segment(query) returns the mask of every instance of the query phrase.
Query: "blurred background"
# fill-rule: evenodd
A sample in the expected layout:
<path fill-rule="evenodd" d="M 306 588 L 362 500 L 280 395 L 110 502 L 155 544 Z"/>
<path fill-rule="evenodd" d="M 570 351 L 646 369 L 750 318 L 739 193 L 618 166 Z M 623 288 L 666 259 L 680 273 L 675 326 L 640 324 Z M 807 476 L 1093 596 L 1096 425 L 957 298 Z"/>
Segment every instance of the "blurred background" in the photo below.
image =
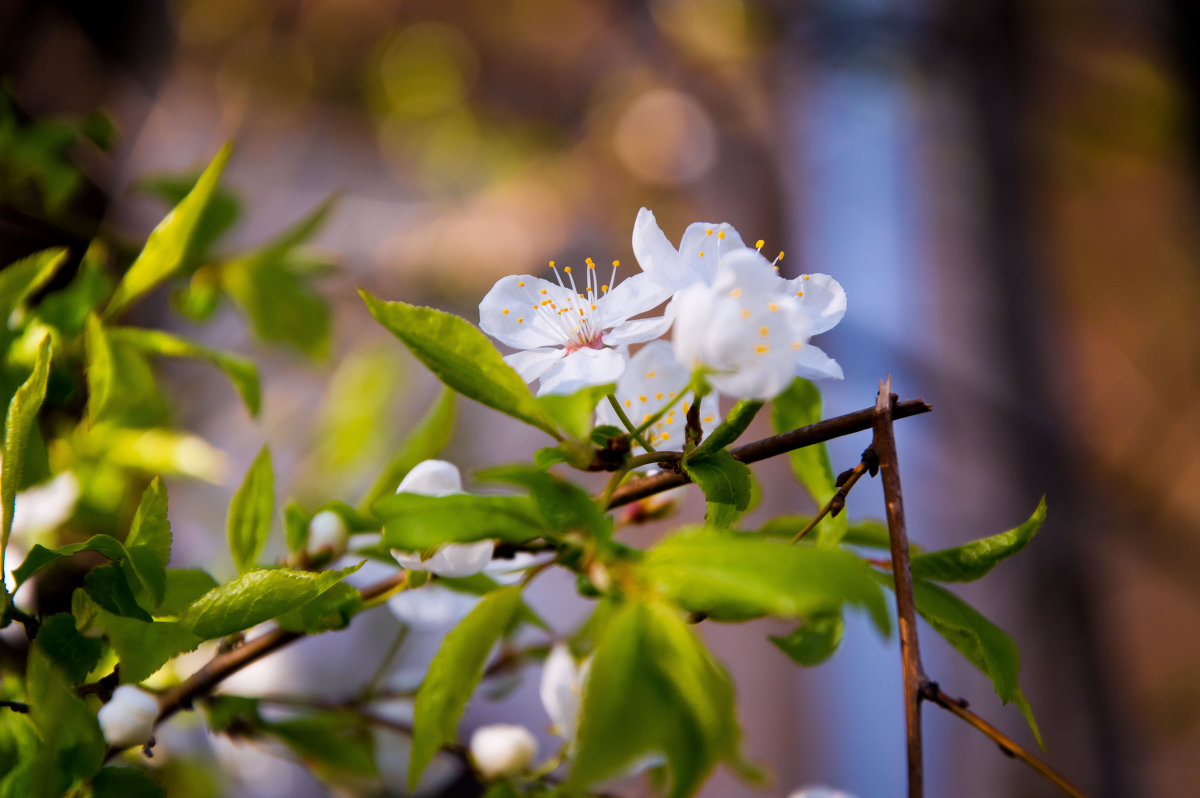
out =
<path fill-rule="evenodd" d="M 260 245 L 337 196 L 298 280 L 285 286 L 301 311 L 283 319 L 221 301 L 198 327 L 145 301 L 139 319 L 252 355 L 264 365 L 264 419 L 251 422 L 227 385 L 202 367 L 170 365 L 172 412 L 225 453 L 200 478 L 170 480 L 175 565 L 204 564 L 231 573 L 223 533 L 226 502 L 260 445 L 273 447 L 280 491 L 310 503 L 361 495 L 393 445 L 433 400 L 438 386 L 366 313 L 355 287 L 477 318 L 477 302 L 498 277 L 596 257 L 634 266 L 629 237 L 638 207 L 651 207 L 673 242 L 691 221 L 727 221 L 772 254 L 784 250 L 783 273 L 827 272 L 842 282 L 850 297 L 846 320 L 818 342 L 845 367 L 845 381 L 824 387 L 827 416 L 872 405 L 878 380 L 890 372 L 901 398 L 924 397 L 936 411 L 898 424 L 910 533 L 925 546 L 950 545 L 1017 526 L 1046 494 L 1050 519 L 1031 548 L 961 594 L 1016 638 L 1024 656 L 1023 685 L 1042 726 L 1049 761 L 1092 796 L 1193 795 L 1200 778 L 1200 639 L 1200 443 L 1200 238 L 1200 12 L 1192 3 L 864 0 L 829 2 L 468 0 L 463 2 L 348 0 L 9 0 L 1 5 L 0 252 L 4 263 L 55 243 L 82 251 L 98 230 L 134 247 L 163 215 L 171 181 L 146 184 L 147 176 L 195 174 L 228 139 L 236 149 L 223 184 L 242 201 L 222 246 L 229 252 Z M 778 795 L 820 781 L 868 798 L 900 794 L 904 762 L 899 653 L 858 619 L 829 663 L 801 671 L 764 640 L 780 629 L 765 622 L 700 630 L 736 678 L 749 754 L 775 774 L 769 788 L 750 788 L 719 772 L 705 796 Z M 1054 789 L 937 708 L 925 708 L 929 796 L 1051 796 Z M 297 647 L 257 677 L 274 689 L 351 688 L 378 660 L 359 653 L 397 623 L 382 617 L 371 634 L 336 633 Z M 546 441 L 482 407 L 464 405 L 446 457 L 467 469 L 523 458 Z M 929 674 L 1024 744 L 1034 745 L 1018 713 L 927 629 L 923 641 Z M 299 768 L 215 746 L 242 784 L 214 782 L 215 794 L 322 795 L 327 789 Z M 463 726 L 516 718 L 543 730 L 533 668 L 504 705 L 476 699 Z M 755 466 L 766 496 L 761 514 L 812 511 L 782 461 Z M 560 633 L 584 615 L 569 580 L 536 582 L 542 608 Z M 862 485 L 849 499 L 851 516 L 882 515 L 878 487 Z M 835 471 L 854 465 L 869 436 L 832 443 Z M 174 296 L 186 309 L 203 285 Z"/>

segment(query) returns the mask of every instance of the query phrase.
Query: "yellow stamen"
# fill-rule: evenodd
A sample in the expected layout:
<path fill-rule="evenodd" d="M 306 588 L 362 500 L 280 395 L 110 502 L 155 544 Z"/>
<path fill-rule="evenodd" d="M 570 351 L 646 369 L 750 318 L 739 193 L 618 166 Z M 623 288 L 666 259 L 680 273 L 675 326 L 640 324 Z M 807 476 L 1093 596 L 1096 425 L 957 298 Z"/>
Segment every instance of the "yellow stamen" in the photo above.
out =
<path fill-rule="evenodd" d="M 610 287 L 606 284 L 601 287 L 602 294 L 608 291 Z"/>
<path fill-rule="evenodd" d="M 549 263 L 549 267 L 553 269 L 555 266 L 555 262 L 554 260 L 550 260 Z"/>
<path fill-rule="evenodd" d="M 612 264 L 614 268 L 619 267 L 621 261 L 617 260 L 613 260 Z"/>
<path fill-rule="evenodd" d="M 670 436 L 671 435 L 667 432 L 663 432 L 661 436 L 662 441 L 663 440 L 668 440 Z"/>
<path fill-rule="evenodd" d="M 706 230 L 706 235 L 711 235 L 713 231 L 712 230 L 711 228 L 707 229 Z"/>
<path fill-rule="evenodd" d="M 803 291 L 798 291 L 796 295 L 799 297 L 803 297 L 804 295 Z"/>
<path fill-rule="evenodd" d="M 769 334 L 769 330 L 767 326 L 761 326 L 759 330 L 759 335 L 766 338 Z"/>
<path fill-rule="evenodd" d="M 656 400 L 661 400 L 663 396 L 662 392 L 657 392 L 656 395 Z"/>
<path fill-rule="evenodd" d="M 723 240 L 726 236 L 724 231 L 721 231 L 717 234 L 719 239 Z"/>
<path fill-rule="evenodd" d="M 742 292 L 739 287 L 736 287 L 730 291 L 730 296 L 735 297 L 735 298 L 740 296 Z"/>
<path fill-rule="evenodd" d="M 756 242 L 756 249 L 760 249 L 764 246 L 765 242 L 764 240 L 760 239 Z"/>
<path fill-rule="evenodd" d="M 794 341 L 792 345 L 793 349 L 799 351 L 802 347 L 802 343 L 799 341 Z"/>
<path fill-rule="evenodd" d="M 807 275 L 803 275 L 803 279 L 805 280 L 809 280 L 811 279 L 811 275 L 805 274 Z M 782 254 L 781 252 L 781 256 L 782 258 Z"/>
<path fill-rule="evenodd" d="M 759 345 L 755 347 L 756 354 L 764 354 L 769 351 L 770 347 L 767 345 Z"/>
<path fill-rule="evenodd" d="M 714 417 L 713 415 L 708 415 L 704 417 L 704 422 L 706 423 L 710 423 L 713 421 Z"/>
<path fill-rule="evenodd" d="M 518 317 L 520 318 L 517 319 L 518 323 L 523 323 L 523 318 Z"/>
<path fill-rule="evenodd" d="M 548 293 L 547 290 L 548 289 L 541 289 L 540 292 L 540 294 L 545 295 Z"/>
<path fill-rule="evenodd" d="M 768 307 L 770 311 L 775 312 L 779 311 L 778 310 L 778 305 L 775 303 L 769 303 Z"/>
<path fill-rule="evenodd" d="M 510 311 L 508 310 L 510 309 L 506 308 L 502 310 L 502 315 L 508 315 Z"/>
<path fill-rule="evenodd" d="M 646 396 L 640 394 L 639 399 L 640 403 L 645 403 L 647 400 Z"/>
<path fill-rule="evenodd" d="M 518 286 L 520 287 L 524 287 L 525 283 L 524 281 L 518 281 Z"/>
<path fill-rule="evenodd" d="M 743 308 L 742 313 L 742 317 L 745 318 L 749 318 L 751 314 L 749 310 L 750 309 Z"/>
<path fill-rule="evenodd" d="M 568 266 L 563 268 L 565 273 L 570 274 L 572 270 L 571 267 Z"/>
<path fill-rule="evenodd" d="M 705 252 L 701 251 L 697 254 L 699 254 L 699 257 L 703 257 Z"/>
<path fill-rule="evenodd" d="M 656 372 L 652 371 L 651 371 L 647 373 L 647 378 L 652 378 L 654 377 Z"/>
<path fill-rule="evenodd" d="M 631 400 L 627 399 L 626 398 L 625 403 L 625 404 L 627 408 L 631 408 L 632 404 Z"/>

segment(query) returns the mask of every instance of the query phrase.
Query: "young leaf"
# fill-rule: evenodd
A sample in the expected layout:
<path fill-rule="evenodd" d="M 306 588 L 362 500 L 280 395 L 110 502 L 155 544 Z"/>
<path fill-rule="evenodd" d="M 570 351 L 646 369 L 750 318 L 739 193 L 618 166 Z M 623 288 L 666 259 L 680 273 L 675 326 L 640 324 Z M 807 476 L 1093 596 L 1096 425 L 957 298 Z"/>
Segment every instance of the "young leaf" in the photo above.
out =
<path fill-rule="evenodd" d="M 176 615 L 182 613 L 192 602 L 218 585 L 217 581 L 203 569 L 169 569 L 165 571 L 166 579 L 166 589 L 164 597 L 158 608 L 158 612 L 164 615 Z"/>
<path fill-rule="evenodd" d="M 535 397 L 546 418 L 550 420 L 570 438 L 578 440 L 587 438 L 592 428 L 597 405 L 616 389 L 615 383 L 586 387 L 572 394 L 554 394 Z"/>
<path fill-rule="evenodd" d="M 543 521 L 529 498 L 521 496 L 476 496 L 461 494 L 438 497 L 402 493 L 380 499 L 372 508 L 376 516 L 383 519 L 383 543 L 389 547 L 409 551 L 425 550 L 447 542 L 470 542 L 491 538 L 513 543 L 522 543 L 535 538 L 554 534 L 554 530 Z"/>
<path fill-rule="evenodd" d="M 261 405 L 261 392 L 258 372 L 254 363 L 247 359 L 230 353 L 212 349 L 158 330 L 124 327 L 115 327 L 108 331 L 111 340 L 131 346 L 145 353 L 163 356 L 196 359 L 210 363 L 223 371 L 232 383 L 252 416 L 258 416 Z"/>
<path fill-rule="evenodd" d="M 418 422 L 398 448 L 361 502 L 362 507 L 367 508 L 380 498 L 393 494 L 405 475 L 418 463 L 436 457 L 448 443 L 452 432 L 455 413 L 455 393 L 448 388 L 444 388 L 438 399 Z"/>
<path fill-rule="evenodd" d="M 772 400 L 771 422 L 775 432 L 781 433 L 821 421 L 821 397 L 817 388 L 810 382 L 802 378 L 796 378 L 786 391 Z M 826 444 L 818 443 L 790 451 L 788 456 L 796 476 L 812 496 L 818 507 L 824 506 L 833 496 L 837 490 Z M 824 545 L 836 545 L 845 534 L 847 522 L 845 512 L 835 516 L 826 516 L 814 531 L 818 542 Z"/>
<path fill-rule="evenodd" d="M 436 309 L 380 300 L 360 288 L 360 294 L 376 320 L 398 338 L 445 384 L 463 395 L 541 429 L 558 439 L 563 438 L 519 375 L 503 361 L 500 354 L 481 331 L 464 319 Z"/>
<path fill-rule="evenodd" d="M 3 457 L 0 461 L 0 574 L 5 573 L 5 553 L 14 518 L 16 494 L 20 486 L 23 463 L 31 432 L 45 396 L 52 354 L 49 333 L 40 340 L 34 369 L 28 378 L 15 392 L 9 404 L 6 416 L 3 445 Z M 0 618 L 7 615 L 8 591 L 4 589 L 4 604 L 0 606 Z"/>
<path fill-rule="evenodd" d="M 68 286 L 45 297 L 38 304 L 35 315 L 44 322 L 58 329 L 65 338 L 73 339 L 83 331 L 86 319 L 111 294 L 113 283 L 104 266 L 106 251 L 102 244 L 94 241 L 85 254 L 75 277 Z"/>
<path fill-rule="evenodd" d="M 105 419 L 110 414 L 114 386 L 116 379 L 114 358 L 110 340 L 100 320 L 95 314 L 90 314 L 86 322 L 86 334 L 85 338 L 87 358 L 86 375 L 88 391 L 88 421 L 94 425 Z"/>
<path fill-rule="evenodd" d="M 85 577 L 84 584 L 85 592 L 96 604 L 112 613 L 149 622 L 153 618 L 137 603 L 133 590 L 122 567 L 114 563 L 91 569 Z"/>
<path fill-rule="evenodd" d="M 506 587 L 488 593 L 467 617 L 446 636 L 438 652 L 434 657 L 416 696 L 413 725 L 414 729 L 408 779 L 409 792 L 414 789 L 422 773 L 435 754 L 444 744 L 456 740 L 458 723 L 466 704 L 481 678 L 488 654 L 520 606 L 521 594 L 518 587 Z"/>
<path fill-rule="evenodd" d="M 255 567 L 256 560 L 269 536 L 274 504 L 274 478 L 269 450 L 265 445 L 250 467 L 241 485 L 232 500 L 227 521 L 227 530 L 230 548 L 235 563 L 240 573 L 245 573 Z"/>
<path fill-rule="evenodd" d="M 318 359 L 326 357 L 330 346 L 330 308 L 323 296 L 311 285 L 313 277 L 301 264 L 263 259 L 253 255 L 227 263 L 220 272 L 223 287 L 249 318 L 257 335 L 264 341 L 290 343 L 309 358 Z"/>
<path fill-rule="evenodd" d="M 824 612 L 838 612 L 845 602 L 865 608 L 882 634 L 888 631 L 889 619 L 884 599 L 867 565 L 851 553 L 841 550 L 792 545 L 749 535 L 703 531 L 673 535 L 649 550 L 640 566 L 641 575 L 663 595 L 690 612 L 706 612 L 715 619 L 738 619 L 769 614 L 787 617 L 807 617 Z"/>
<path fill-rule="evenodd" d="M 71 556 L 80 551 L 86 550 L 99 552 L 112 561 L 120 563 L 127 559 L 128 555 L 123 545 L 113 537 L 102 534 L 96 535 L 82 543 L 71 544 L 54 549 L 49 549 L 39 544 L 35 544 L 21 564 L 12 572 L 15 583 L 15 589 L 19 588 L 25 581 L 45 566 L 61 558 Z"/>
<path fill-rule="evenodd" d="M 284 570 L 260 570 L 248 572 L 231 582 L 209 591 L 190 605 L 180 619 L 180 626 L 205 639 L 222 637 L 272 619 L 304 604 L 323 593 L 359 567 L 359 565 L 318 574 Z"/>
<path fill-rule="evenodd" d="M 93 798 L 166 798 L 166 791 L 144 772 L 130 767 L 103 767 L 93 780 Z"/>
<path fill-rule="evenodd" d="M 230 155 L 230 145 L 226 144 L 201 175 L 190 192 L 158 225 L 151 233 L 146 244 L 118 285 L 105 311 L 105 319 L 111 319 L 179 268 L 183 263 L 192 237 L 216 189 L 218 181 Z"/>
<path fill-rule="evenodd" d="M 97 666 L 103 645 L 99 639 L 84 636 L 77 630 L 74 616 L 66 612 L 60 612 L 45 618 L 39 628 L 37 639 L 38 643 L 46 654 L 65 674 L 70 684 L 75 685 L 82 683 L 92 669 Z"/>
<path fill-rule="evenodd" d="M 278 622 L 282 628 L 312 634 L 346 628 L 363 603 L 362 594 L 355 588 L 345 583 L 338 583 L 328 590 L 299 607 L 279 617 Z"/>
<path fill-rule="evenodd" d="M 840 644 L 844 630 L 844 618 L 840 612 L 817 613 L 805 620 L 788 636 L 769 636 L 769 640 L 799 665 L 809 667 L 823 663 L 831 657 Z"/>
<path fill-rule="evenodd" d="M 494 467 L 477 472 L 475 476 L 482 481 L 501 481 L 519 485 L 527 488 L 542 517 L 546 519 L 550 527 L 562 532 L 574 529 L 585 531 L 596 536 L 607 537 L 611 534 L 612 522 L 585 490 L 574 484 L 538 468 L 524 465 Z"/>
<path fill-rule="evenodd" d="M 42 738 L 47 758 L 35 764 L 33 796 L 58 796 L 72 779 L 89 777 L 101 767 L 106 746 L 94 713 L 73 691 L 68 678 L 50 659 L 37 642 L 30 652 L 27 669 L 30 715 Z"/>
<path fill-rule="evenodd" d="M 752 477 L 748 466 L 737 460 L 726 450 L 717 450 L 711 453 L 684 459 L 683 470 L 702 490 L 708 503 L 705 519 L 712 526 L 722 528 L 730 526 L 749 506 L 752 490 Z"/>
<path fill-rule="evenodd" d="M 6 326 L 13 311 L 29 297 L 45 285 L 59 268 L 66 262 L 69 250 L 60 247 L 41 251 L 28 256 L 0 270 L 0 326 Z"/>
<path fill-rule="evenodd" d="M 736 441 L 748 427 L 762 407 L 763 402 L 758 400 L 740 400 L 730 411 L 726 417 L 716 429 L 712 430 L 697 448 L 695 455 L 702 455 L 711 453 L 724 448 Z"/>
<path fill-rule="evenodd" d="M 947 582 L 964 582 L 977 580 L 986 574 L 1002 560 L 1022 550 L 1037 533 L 1045 520 L 1046 506 L 1044 496 L 1030 518 L 1018 527 L 1002 533 L 951 548 L 918 555 L 910 558 L 913 578 Z"/>
<path fill-rule="evenodd" d="M 105 630 L 120 663 L 120 679 L 122 683 L 139 683 L 152 675 L 171 659 L 181 654 L 195 650 L 204 640 L 178 623 L 169 621 L 155 621 L 151 622 L 116 615 L 102 610 L 97 615 L 99 625 Z"/>
<path fill-rule="evenodd" d="M 168 506 L 167 493 L 161 478 L 156 476 L 146 488 L 134 517 L 129 534 L 125 542 L 126 549 L 144 548 L 150 551 L 164 569 L 169 561 L 172 540 L 170 524 L 168 518 Z"/>
<path fill-rule="evenodd" d="M 914 584 L 915 609 L 930 625 L 972 664 L 991 679 L 996 693 L 1004 703 L 1015 702 L 1024 714 L 1040 746 L 1042 739 L 1028 703 L 1019 686 L 1020 656 L 1017 645 L 1010 636 L 965 602 L 950 592 L 932 583 L 918 580 Z"/>

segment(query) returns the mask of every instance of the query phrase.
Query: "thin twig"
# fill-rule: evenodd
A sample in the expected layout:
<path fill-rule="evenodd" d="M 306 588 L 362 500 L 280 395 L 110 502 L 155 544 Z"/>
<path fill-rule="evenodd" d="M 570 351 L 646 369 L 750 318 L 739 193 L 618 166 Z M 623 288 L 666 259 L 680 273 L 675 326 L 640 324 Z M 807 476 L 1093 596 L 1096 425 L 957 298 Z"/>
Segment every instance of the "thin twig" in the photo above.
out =
<path fill-rule="evenodd" d="M 23 702 L 7 700 L 0 700 L 0 708 L 6 708 L 18 713 L 27 714 L 30 712 L 30 706 Z"/>
<path fill-rule="evenodd" d="M 914 594 L 896 446 L 893 431 L 893 398 L 890 375 L 880 386 L 875 409 L 873 449 L 878 458 L 881 481 L 883 486 L 892 558 L 898 613 L 903 673 L 909 798 L 921 798 L 923 794 L 923 764 L 920 708 L 921 690 L 927 681 L 921 661 L 917 631 Z"/>
<path fill-rule="evenodd" d="M 643 438 L 641 434 L 620 406 L 619 402 L 614 395 L 610 394 L 608 397 L 610 404 L 616 413 L 619 419 L 634 439 L 648 452 L 654 452 L 653 447 Z"/>
<path fill-rule="evenodd" d="M 874 455 L 873 449 L 869 448 L 864 452 L 860 461 L 854 468 L 839 475 L 839 484 L 835 493 L 801 531 L 794 536 L 791 542 L 795 543 L 800 541 L 815 528 L 826 515 L 836 516 L 844 507 L 847 495 L 864 473 L 871 469 L 873 463 L 877 468 L 877 461 Z"/>
<path fill-rule="evenodd" d="M 996 728 L 967 708 L 967 701 L 948 696 L 936 683 L 928 682 L 922 688 L 921 697 L 947 710 L 977 729 L 995 742 L 1006 755 L 1022 761 L 1068 795 L 1078 798 L 1085 798 L 1085 794 L 1037 756 L 1028 751 Z"/>
<path fill-rule="evenodd" d="M 788 432 L 772 436 L 731 449 L 730 453 L 743 463 L 757 462 L 800 448 L 872 428 L 875 412 L 873 407 L 826 420 Z M 622 506 L 672 488 L 691 483 L 685 474 L 665 472 L 623 486 L 614 492 L 610 508 Z M 892 412 L 893 420 L 930 412 L 933 406 L 920 399 L 897 402 Z"/>

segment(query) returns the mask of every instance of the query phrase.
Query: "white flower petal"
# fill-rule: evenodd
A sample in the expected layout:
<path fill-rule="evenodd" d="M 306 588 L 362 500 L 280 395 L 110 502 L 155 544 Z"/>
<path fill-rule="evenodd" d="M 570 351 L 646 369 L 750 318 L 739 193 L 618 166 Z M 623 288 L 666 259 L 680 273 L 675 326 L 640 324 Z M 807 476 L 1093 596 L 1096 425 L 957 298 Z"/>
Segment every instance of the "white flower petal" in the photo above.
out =
<path fill-rule="evenodd" d="M 679 255 L 692 276 L 692 280 L 711 284 L 719 264 L 732 252 L 745 248 L 742 238 L 734 228 L 727 223 L 713 223 L 702 222 L 689 225 L 682 238 L 679 249 Z"/>
<path fill-rule="evenodd" d="M 539 378 L 552 367 L 555 362 L 565 356 L 566 352 L 564 348 L 536 348 L 517 352 L 503 358 L 506 363 L 515 370 L 525 382 L 530 383 Z"/>
<path fill-rule="evenodd" d="M 840 365 L 817 346 L 807 343 L 797 354 L 795 376 L 803 377 L 807 379 L 844 379 L 844 374 Z"/>
<path fill-rule="evenodd" d="M 441 496 L 462 491 L 461 473 L 454 464 L 441 460 L 426 460 L 419 463 L 411 469 L 398 486 L 396 493 L 412 493 L 430 496 Z"/>
<path fill-rule="evenodd" d="M 122 685 L 115 689 L 110 700 L 100 708 L 97 718 L 106 742 L 111 746 L 121 748 L 146 744 L 154 734 L 154 724 L 159 711 L 158 701 L 155 697 L 133 685 Z"/>
<path fill-rule="evenodd" d="M 456 624 L 468 615 L 478 602 L 478 597 L 448 589 L 435 584 L 430 584 L 417 589 L 405 590 L 388 599 L 387 604 L 392 613 L 403 623 L 418 631 L 442 631 Z"/>
<path fill-rule="evenodd" d="M 539 695 L 545 710 L 553 724 L 555 734 L 566 739 L 573 739 L 575 733 L 580 701 L 580 676 L 578 667 L 566 646 L 558 643 L 552 649 L 545 661 L 539 688 Z"/>
<path fill-rule="evenodd" d="M 583 348 L 566 355 L 562 360 L 556 362 L 541 378 L 538 395 L 555 394 L 570 394 L 589 386 L 615 382 L 625 370 L 625 357 L 618 351 L 611 349 L 599 349 Z"/>
<path fill-rule="evenodd" d="M 827 331 L 837 325 L 845 315 L 847 304 L 846 294 L 841 285 L 832 277 L 826 274 L 814 273 L 787 281 L 787 291 L 798 298 L 802 307 L 812 316 L 814 324 L 813 335 Z"/>
<path fill-rule="evenodd" d="M 670 327 L 673 320 L 669 317 L 664 316 L 652 318 L 634 320 L 625 322 L 603 336 L 603 344 L 610 346 L 619 346 L 647 342 L 661 337 Z"/>
<path fill-rule="evenodd" d="M 423 562 L 423 568 L 436 575 L 453 578 L 459 578 L 473 575 L 480 572 L 490 561 L 494 552 L 495 544 L 491 539 L 465 544 L 447 544 L 442 547 L 431 557 Z"/>
<path fill-rule="evenodd" d="M 851 793 L 821 785 L 813 785 L 798 789 L 789 794 L 788 798 L 856 798 Z"/>
<path fill-rule="evenodd" d="M 657 224 L 654 214 L 649 209 L 642 207 L 639 212 L 636 219 L 632 237 L 633 252 L 644 273 L 648 275 L 666 291 L 672 293 L 693 282 L 693 276 L 673 246 Z"/>
<path fill-rule="evenodd" d="M 671 298 L 671 291 L 663 287 L 644 272 L 630 276 L 599 298 L 596 303 L 599 316 L 599 328 L 610 329 L 623 323 L 629 318 L 652 309 Z"/>
<path fill-rule="evenodd" d="M 550 316 L 537 310 L 541 302 L 548 299 L 559 302 L 565 297 L 564 290 L 554 283 L 529 275 L 510 275 L 500 279 L 480 302 L 480 328 L 489 335 L 512 347 L 524 349 L 536 347 L 561 345 L 566 342 L 555 325 L 549 321 Z"/>
<path fill-rule="evenodd" d="M 469 747 L 472 760 L 476 768 L 485 780 L 491 780 L 519 775 L 528 769 L 537 753 L 537 742 L 531 732 L 523 726 L 507 724 L 494 724 L 477 728 L 471 737 Z"/>

